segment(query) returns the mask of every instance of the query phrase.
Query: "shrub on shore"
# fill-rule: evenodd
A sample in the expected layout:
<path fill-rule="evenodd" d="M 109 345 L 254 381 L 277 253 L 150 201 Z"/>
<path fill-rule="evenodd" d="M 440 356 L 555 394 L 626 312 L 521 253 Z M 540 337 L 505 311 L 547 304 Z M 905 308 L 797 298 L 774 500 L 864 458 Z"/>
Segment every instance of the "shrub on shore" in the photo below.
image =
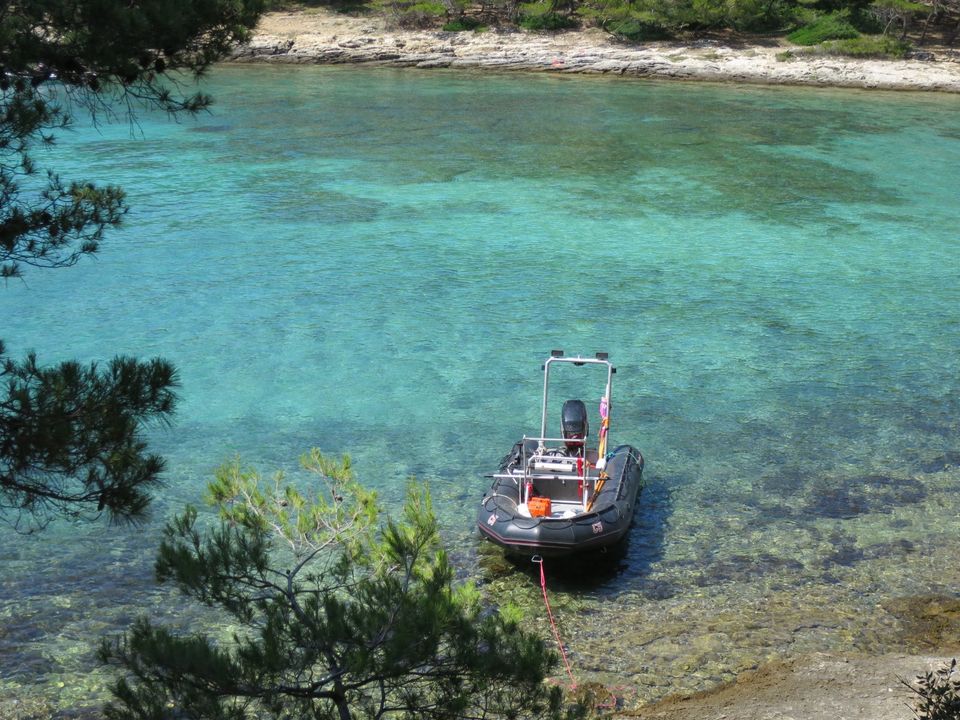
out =
<path fill-rule="evenodd" d="M 910 44 L 892 37 L 881 35 L 866 35 L 853 38 L 828 41 L 820 45 L 818 54 L 863 58 L 886 59 L 901 59 L 905 57 L 911 48 Z"/>
<path fill-rule="evenodd" d="M 519 23 L 520 27 L 529 30 L 537 30 L 552 31 L 568 29 L 573 29 L 579 27 L 579 23 L 574 17 L 561 15 L 554 13 L 547 13 L 539 15 L 521 15 Z"/>
<path fill-rule="evenodd" d="M 479 19 L 468 17 L 460 17 L 444 24 L 441 29 L 448 32 L 458 32 L 481 31 L 487 27 Z"/>
<path fill-rule="evenodd" d="M 907 56 L 912 47 L 909 43 L 887 36 L 864 35 L 853 38 L 827 41 L 815 46 L 789 50 L 778 54 L 777 59 L 781 61 L 788 61 L 799 57 L 813 55 L 846 57 L 868 59 L 901 59 Z"/>
<path fill-rule="evenodd" d="M 525 29 L 538 31 L 543 30 L 550 31 L 579 28 L 579 20 L 571 14 L 572 6 L 567 6 L 568 12 L 564 13 L 558 12 L 559 4 L 557 0 L 537 0 L 533 2 L 523 3 L 520 8 L 518 25 Z"/>
<path fill-rule="evenodd" d="M 960 716 L 960 675 L 957 671 L 957 660 L 953 658 L 952 662 L 937 669 L 917 676 L 915 686 L 904 680 L 901 680 L 915 696 L 913 712 L 917 720 L 957 720 Z"/>
<path fill-rule="evenodd" d="M 842 12 L 837 12 L 818 17 L 810 23 L 803 26 L 794 31 L 787 36 L 788 40 L 798 45 L 809 46 L 816 45 L 829 40 L 849 39 L 858 37 L 860 33 L 850 22 L 848 13 Z"/>
<path fill-rule="evenodd" d="M 447 9 L 442 3 L 435 0 L 426 0 L 399 9 L 397 20 L 401 27 L 418 28 L 435 26 L 439 19 L 446 17 Z"/>
<path fill-rule="evenodd" d="M 669 39 L 672 35 L 668 30 L 658 23 L 638 18 L 626 18 L 608 24 L 607 29 L 615 36 L 629 42 L 638 42 Z"/>

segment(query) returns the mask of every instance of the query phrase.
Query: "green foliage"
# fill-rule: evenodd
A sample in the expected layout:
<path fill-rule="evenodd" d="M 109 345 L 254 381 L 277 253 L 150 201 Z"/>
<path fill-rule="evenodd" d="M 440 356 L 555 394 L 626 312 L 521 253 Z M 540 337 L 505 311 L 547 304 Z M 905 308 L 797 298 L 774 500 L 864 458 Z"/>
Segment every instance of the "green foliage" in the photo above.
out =
<path fill-rule="evenodd" d="M 525 29 L 537 31 L 552 31 L 575 28 L 580 25 L 576 18 L 568 14 L 556 13 L 557 3 L 539 0 L 535 2 L 521 4 L 518 24 Z"/>
<path fill-rule="evenodd" d="M 788 0 L 730 0 L 727 5 L 727 11 L 724 23 L 734 29 L 746 31 L 761 31 L 766 32 L 779 30 L 791 24 L 795 15 L 795 6 Z"/>
<path fill-rule="evenodd" d="M 910 50 L 910 44 L 892 37 L 881 35 L 872 35 L 843 40 L 827 41 L 816 49 L 822 54 L 851 57 L 886 59 L 897 59 L 904 58 Z"/>
<path fill-rule="evenodd" d="M 364 532 L 375 519 L 377 512 L 375 494 L 365 490 L 354 480 L 349 455 L 338 461 L 327 457 L 315 449 L 301 460 L 304 467 L 324 479 L 327 492 L 308 500 L 293 486 L 286 483 L 283 473 L 274 474 L 271 487 L 265 489 L 258 474 L 242 468 L 238 460 L 220 467 L 208 487 L 208 502 L 217 508 L 221 519 L 231 526 L 245 527 L 261 533 L 272 532 L 285 539 L 295 553 L 305 549 L 310 552 L 317 548 L 336 543 L 352 546 L 347 540 L 358 533 Z"/>
<path fill-rule="evenodd" d="M 442 30 L 450 32 L 454 32 L 475 31 L 480 30 L 486 26 L 479 19 L 467 17 L 461 17 L 443 25 Z"/>
<path fill-rule="evenodd" d="M 905 57 L 911 48 L 910 44 L 888 36 L 880 35 L 865 35 L 855 38 L 840 40 L 828 41 L 816 46 L 784 52 L 777 55 L 779 60 L 788 60 L 803 55 L 822 55 L 885 59 L 897 59 Z"/>
<path fill-rule="evenodd" d="M 787 39 L 796 44 L 807 46 L 816 45 L 828 40 L 856 38 L 860 34 L 849 21 L 849 13 L 839 12 L 818 17 L 813 22 L 798 29 L 788 35 Z"/>
<path fill-rule="evenodd" d="M 861 33 L 885 33 L 894 25 L 905 31 L 913 16 L 926 15 L 935 6 L 909 0 L 823 0 L 542 0 L 525 4 L 527 9 L 521 9 L 515 0 L 485 0 L 479 3 L 487 22 L 514 23 L 531 30 L 553 30 L 574 28 L 583 23 L 592 23 L 619 38 L 631 42 L 687 37 L 695 32 L 729 29 L 742 32 L 781 33 L 798 28 L 796 44 L 811 45 L 830 39 L 850 39 L 849 27 Z M 406 0 L 374 0 L 369 4 L 355 0 L 266 0 L 280 8 L 321 5 L 351 12 L 369 12 L 373 6 L 391 6 L 401 25 L 436 27 L 438 16 L 432 13 L 407 10 Z M 475 26 L 462 17 L 462 0 L 446 0 L 448 22 L 442 28 L 454 32 L 483 29 L 484 25 Z M 846 20 L 846 27 L 830 17 L 835 14 Z M 895 12 L 890 9 L 894 6 L 901 8 Z"/>
<path fill-rule="evenodd" d="M 378 3 L 371 0 L 263 0 L 263 12 L 297 12 L 301 11 L 314 12 L 319 8 L 343 14 L 354 15 L 361 15 L 374 13 L 382 3 Z"/>
<path fill-rule="evenodd" d="M 320 491 L 310 498 L 276 474 L 269 482 L 235 462 L 220 468 L 208 494 L 220 515 L 220 521 L 204 531 L 192 508 L 168 525 L 157 561 L 158 579 L 175 583 L 186 596 L 218 609 L 241 627 L 229 641 L 219 643 L 205 634 L 181 635 L 141 619 L 121 638 L 101 644 L 100 658 L 126 671 L 114 687 L 115 701 L 105 709 L 108 720 L 185 717 L 223 720 L 309 718 L 529 718 L 562 716 L 561 691 L 542 682 L 556 663 L 556 656 L 505 614 L 484 612 L 475 586 L 454 584 L 455 572 L 440 545 L 429 493 L 422 485 L 410 484 L 401 517 L 378 526 L 375 496 L 355 482 L 347 457 L 337 463 L 314 451 L 302 460 Z"/>
<path fill-rule="evenodd" d="M 557 1 L 547 2 L 541 0 L 535 2 L 521 3 L 519 10 L 519 18 L 517 24 L 528 30 L 568 30 L 580 26 L 579 20 L 569 14 L 563 15 L 557 12 Z"/>
<path fill-rule="evenodd" d="M 508 603 L 500 606 L 499 611 L 504 619 L 509 622 L 519 625 L 525 618 L 526 614 L 521 606 L 515 603 Z"/>
<path fill-rule="evenodd" d="M 537 15 L 537 14 L 530 15 L 522 14 L 518 24 L 525 29 L 536 31 L 552 31 L 577 28 L 579 24 L 575 17 L 551 13 Z"/>
<path fill-rule="evenodd" d="M 165 464 L 161 457 L 147 453 L 141 434 L 141 424 L 150 419 L 164 420 L 172 413 L 176 399 L 174 391 L 178 384 L 174 367 L 160 359 L 144 362 L 118 356 L 103 369 L 94 364 L 85 367 L 75 362 L 65 362 L 53 367 L 41 367 L 33 354 L 21 363 L 4 358 L 0 342 L 0 376 L 5 384 L 0 410 L 0 508 L 12 514 L 7 518 L 21 531 L 41 527 L 58 514 L 83 519 L 106 513 L 116 522 L 141 520 L 149 501 L 149 490 L 156 486 Z"/>
<path fill-rule="evenodd" d="M 200 93 L 180 95 L 184 74 L 197 77 L 247 35 L 260 15 L 260 0 L 22 0 L 0 11 L 0 278 L 20 277 L 26 267 L 62 268 L 98 251 L 106 231 L 119 225 L 127 210 L 122 189 L 63 179 L 52 169 L 38 167 L 33 151 L 54 144 L 57 132 L 70 128 L 73 111 L 87 112 L 96 120 L 111 119 L 117 107 L 127 118 L 140 109 L 159 109 L 172 114 L 195 113 L 210 105 L 210 98 Z M 113 520 L 137 520 L 144 514 L 149 498 L 147 491 L 158 482 L 163 460 L 147 453 L 139 431 L 144 421 L 168 419 L 174 405 L 175 373 L 169 363 L 118 358 L 102 369 L 70 363 L 43 369 L 32 355 L 20 363 L 4 358 L 0 347 L 5 396 L 0 401 L 0 512 L 19 529 L 42 526 L 58 513 L 84 518 L 106 512 Z"/>
<path fill-rule="evenodd" d="M 671 37 L 677 32 L 669 13 L 665 12 L 667 5 L 656 0 L 639 0 L 635 2 L 620 0 L 593 0 L 587 9 L 582 9 L 581 14 L 587 17 L 594 17 L 601 27 L 621 38 L 635 42 L 647 40 L 664 39 Z"/>
<path fill-rule="evenodd" d="M 689 0 L 688 2 L 680 6 L 676 19 L 677 25 L 686 28 L 717 28 L 726 26 L 728 22 L 728 10 L 726 0 Z"/>
<path fill-rule="evenodd" d="M 429 1 L 413 3 L 399 2 L 393 2 L 392 10 L 399 25 L 405 28 L 424 28 L 435 27 L 439 20 L 447 16 L 447 9 L 441 2 Z"/>
<path fill-rule="evenodd" d="M 580 16 L 595 23 L 600 27 L 617 37 L 630 42 L 665 39 L 671 36 L 670 32 L 655 20 L 652 13 L 637 10 L 633 5 L 622 0 L 593 0 L 590 4 L 582 6 L 579 12 Z"/>
<path fill-rule="evenodd" d="M 851 24 L 863 35 L 869 35 L 882 34 L 884 29 L 884 24 L 876 13 L 870 12 L 869 8 L 852 10 L 850 17 Z"/>
<path fill-rule="evenodd" d="M 658 23 L 644 20 L 639 18 L 625 18 L 625 19 L 607 24 L 614 35 L 630 42 L 639 42 L 666 39 L 673 37 L 672 33 Z"/>
<path fill-rule="evenodd" d="M 932 7 L 910 0 L 875 0 L 868 8 L 869 12 L 882 26 L 882 32 L 886 35 L 896 24 L 901 29 L 901 40 L 905 37 L 911 22 L 916 15 L 926 15 L 932 12 Z"/>
<path fill-rule="evenodd" d="M 592 20 L 609 32 L 630 41 L 641 41 L 675 37 L 692 30 L 731 28 L 739 30 L 767 30 L 784 27 L 794 15 L 794 6 L 790 0 L 590 0 L 577 11 L 583 17 Z"/>
<path fill-rule="evenodd" d="M 875 0 L 871 3 L 871 7 L 887 10 L 891 10 L 898 13 L 927 15 L 932 11 L 932 7 L 928 5 L 910 0 Z"/>
<path fill-rule="evenodd" d="M 181 70 L 198 75 L 248 33 L 259 17 L 259 0 L 212 0 L 200 3 L 189 0 L 148 0 L 132 4 L 116 0 L 76 2 L 65 0 L 23 0 L 0 12 L 0 253 L 0 275 L 5 278 L 19 276 L 23 265 L 58 267 L 74 264 L 80 256 L 96 252 L 105 229 L 118 225 L 125 211 L 122 191 L 114 187 L 99 188 L 85 182 L 66 182 L 48 169 L 45 184 L 32 180 L 39 172 L 31 153 L 35 146 L 54 144 L 56 132 L 71 125 L 70 107 L 84 109 L 96 117 L 111 113 L 108 97 L 120 100 L 120 106 L 162 109 L 170 113 L 195 112 L 209 105 L 210 99 L 202 94 L 179 96 L 171 90 L 170 74 Z M 24 179 L 32 178 L 25 190 Z"/>
<path fill-rule="evenodd" d="M 432 28 L 438 26 L 440 20 L 462 12 L 461 0 L 375 0 L 372 6 L 387 11 L 392 15 L 399 26 L 406 28 Z"/>
<path fill-rule="evenodd" d="M 910 690 L 915 697 L 914 715 L 919 720 L 960 720 L 960 674 L 957 670 L 957 660 L 953 659 L 949 664 L 917 676 L 916 687 L 905 681 L 901 680 Z"/>
<path fill-rule="evenodd" d="M 410 13 L 419 13 L 425 15 L 436 17 L 443 17 L 446 13 L 446 8 L 441 2 L 426 1 L 413 4 L 406 11 Z"/>

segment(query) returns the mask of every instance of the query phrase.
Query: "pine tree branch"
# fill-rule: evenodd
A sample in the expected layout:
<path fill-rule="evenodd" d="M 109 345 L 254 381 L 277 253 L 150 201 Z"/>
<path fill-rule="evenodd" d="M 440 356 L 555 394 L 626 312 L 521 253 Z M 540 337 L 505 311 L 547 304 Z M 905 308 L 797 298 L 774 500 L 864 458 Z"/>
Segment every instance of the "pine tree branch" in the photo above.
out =
<path fill-rule="evenodd" d="M 345 547 L 334 544 L 280 574 L 291 548 L 277 532 L 289 532 L 291 524 L 280 516 L 279 497 L 290 503 L 291 516 L 309 518 L 315 509 L 331 516 L 327 522 L 312 518 L 308 526 L 338 528 L 369 515 L 365 511 L 353 516 L 353 498 L 306 501 L 286 490 L 263 493 L 250 486 L 241 494 L 233 481 L 252 481 L 256 474 L 235 472 L 236 462 L 211 485 L 211 496 L 223 512 L 220 527 L 200 533 L 193 510 L 169 525 L 158 563 L 158 578 L 173 579 L 190 594 L 239 617 L 243 629 L 220 651 L 208 638 L 175 638 L 158 629 L 135 628 L 129 643 L 105 654 L 127 669 L 137 685 L 118 683 L 114 693 L 126 711 L 112 705 L 110 720 L 133 720 L 138 697 L 173 703 L 191 717 L 222 717 L 202 710 L 210 706 L 262 717 L 386 718 L 400 715 L 435 720 L 559 716 L 556 693 L 540 682 L 556 659 L 535 639 L 490 615 L 481 619 L 473 595 L 452 589 L 454 573 L 444 552 L 434 552 L 438 532 L 426 491 L 410 490 L 402 518 L 378 528 L 371 523 Z M 272 508 L 279 514 L 265 523 L 263 513 Z M 318 575 L 308 573 L 315 565 L 321 567 Z"/>

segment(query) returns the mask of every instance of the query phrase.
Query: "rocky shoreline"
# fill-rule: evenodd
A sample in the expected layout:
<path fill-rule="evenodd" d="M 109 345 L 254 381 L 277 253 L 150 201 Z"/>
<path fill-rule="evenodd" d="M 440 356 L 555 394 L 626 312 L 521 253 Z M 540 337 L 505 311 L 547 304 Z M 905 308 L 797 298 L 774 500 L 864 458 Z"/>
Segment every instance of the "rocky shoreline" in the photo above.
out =
<path fill-rule="evenodd" d="M 597 74 L 655 78 L 779 85 L 798 85 L 893 90 L 960 92 L 960 51 L 943 48 L 929 48 L 906 60 L 863 60 L 822 56 L 797 56 L 781 59 L 788 46 L 782 39 L 747 45 L 716 40 L 703 40 L 687 43 L 651 43 L 639 46 L 622 44 L 598 29 L 544 33 L 529 32 L 513 29 L 494 29 L 484 32 L 413 31 L 394 28 L 383 17 L 354 17 L 321 10 L 265 14 L 251 42 L 237 49 L 231 59 L 236 62 L 260 62 L 306 64 L 366 64 L 400 67 Z"/>

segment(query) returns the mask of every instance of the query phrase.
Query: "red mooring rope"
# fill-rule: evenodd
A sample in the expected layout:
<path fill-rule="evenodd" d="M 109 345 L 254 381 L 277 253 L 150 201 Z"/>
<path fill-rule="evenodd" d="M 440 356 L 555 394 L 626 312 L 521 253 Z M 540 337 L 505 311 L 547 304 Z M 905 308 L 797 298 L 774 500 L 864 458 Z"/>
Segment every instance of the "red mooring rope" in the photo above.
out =
<path fill-rule="evenodd" d="M 552 613 L 547 594 L 544 566 L 542 557 L 538 556 L 534 556 L 531 561 L 540 565 L 540 579 L 543 597 L 548 615 L 568 676 L 569 676 L 572 688 L 576 688 L 576 683 L 562 642 Z"/>

